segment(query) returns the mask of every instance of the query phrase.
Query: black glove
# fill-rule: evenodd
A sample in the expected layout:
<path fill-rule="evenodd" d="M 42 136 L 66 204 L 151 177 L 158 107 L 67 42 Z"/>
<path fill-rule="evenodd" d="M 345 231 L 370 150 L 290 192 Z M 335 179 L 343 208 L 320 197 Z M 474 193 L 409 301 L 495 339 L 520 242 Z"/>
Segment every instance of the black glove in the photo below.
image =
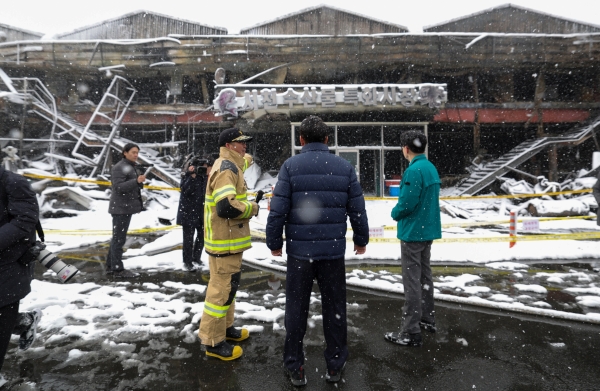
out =
<path fill-rule="evenodd" d="M 257 192 L 255 198 L 255 202 L 258 203 L 261 201 L 264 195 L 264 191 L 260 190 L 258 191 Z"/>

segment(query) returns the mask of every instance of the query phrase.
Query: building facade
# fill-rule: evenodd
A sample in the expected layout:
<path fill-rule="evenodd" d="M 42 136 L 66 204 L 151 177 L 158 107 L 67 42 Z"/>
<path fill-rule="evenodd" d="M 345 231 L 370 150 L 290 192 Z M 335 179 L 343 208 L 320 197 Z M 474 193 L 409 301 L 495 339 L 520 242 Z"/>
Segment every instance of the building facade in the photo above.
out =
<path fill-rule="evenodd" d="M 308 114 L 320 114 L 331 127 L 330 150 L 354 162 L 366 194 L 388 195 L 388 182 L 400 177 L 405 165 L 396 141 L 400 131 L 419 128 L 429 135 L 428 157 L 436 164 L 447 186 L 466 176 L 466 169 L 474 159 L 495 159 L 526 140 L 559 134 L 600 115 L 600 73 L 598 66 L 600 28 L 513 6 L 506 5 L 427 28 L 424 33 L 410 34 L 403 27 L 326 6 L 312 8 L 242 30 L 242 35 L 229 35 L 218 29 L 202 35 L 170 28 L 148 40 L 141 20 L 133 15 L 105 22 L 105 26 L 78 30 L 57 40 L 36 42 L 40 50 L 15 55 L 18 43 L 0 43 L 0 67 L 11 77 L 36 77 L 43 81 L 57 101 L 59 109 L 84 125 L 89 120 L 115 74 L 126 78 L 138 91 L 121 124 L 120 135 L 134 140 L 160 143 L 178 141 L 180 153 L 208 153 L 217 149 L 217 135 L 223 127 L 239 126 L 256 137 L 251 149 L 264 171 L 277 170 L 282 162 L 298 150 L 297 125 Z M 592 152 L 600 149 L 591 135 L 577 142 L 557 143 L 524 163 L 525 171 L 562 180 L 573 170 L 590 166 Z M 21 116 L 8 103 L 0 103 L 0 132 L 20 127 Z M 48 121 L 27 114 L 25 128 L 40 137 L 49 132 Z M 237 115 L 216 109 L 221 92 L 233 89 Z M 296 103 L 264 104 L 262 94 L 274 89 L 275 96 L 283 96 L 291 87 Z M 339 99 L 334 107 L 322 106 L 323 87 L 332 86 Z M 425 86 L 436 86 L 437 98 L 423 98 L 423 105 L 418 91 Z M 174 19 L 164 26 L 182 26 L 187 22 Z M 109 123 L 98 117 L 97 127 L 109 129 Z M 345 93 L 356 96 L 356 102 L 344 100 Z M 128 20 L 129 27 L 121 28 L 118 20 Z M 519 23 L 505 23 L 508 14 Z M 126 31 L 137 31 L 136 35 L 118 35 Z M 412 87 L 416 98 L 411 101 Z"/>

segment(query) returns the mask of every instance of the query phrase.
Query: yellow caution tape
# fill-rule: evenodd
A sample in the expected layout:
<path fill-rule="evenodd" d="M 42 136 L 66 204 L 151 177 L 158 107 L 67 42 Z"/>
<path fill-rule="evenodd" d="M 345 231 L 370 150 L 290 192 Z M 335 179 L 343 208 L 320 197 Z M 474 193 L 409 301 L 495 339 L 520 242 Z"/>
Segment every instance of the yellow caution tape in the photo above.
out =
<path fill-rule="evenodd" d="M 540 193 L 532 194 L 510 195 L 469 196 L 456 196 L 440 197 L 440 200 L 451 200 L 466 201 L 482 199 L 498 199 L 521 198 L 532 198 L 546 196 L 587 193 L 592 192 L 592 189 L 582 189 L 578 190 L 573 190 L 556 192 Z"/>
<path fill-rule="evenodd" d="M 261 231 L 251 229 L 251 235 L 253 239 L 262 239 L 262 240 L 266 239 L 266 233 Z"/>
<path fill-rule="evenodd" d="M 530 241 L 564 240 L 581 240 L 600 239 L 600 231 L 595 232 L 585 232 L 581 233 L 559 234 L 513 236 L 484 237 L 452 238 L 444 238 L 435 240 L 434 243 L 465 243 L 488 242 L 507 242 Z M 370 238 L 368 243 L 380 243 L 399 244 L 400 240 L 396 238 Z M 347 238 L 347 241 L 352 241 L 352 238 Z"/>
<path fill-rule="evenodd" d="M 509 224 L 511 220 L 500 220 L 498 221 L 490 221 L 468 222 L 462 222 L 450 223 L 442 224 L 442 228 L 459 227 L 485 226 L 494 225 L 505 224 Z M 526 220 L 548 221 L 570 220 L 587 219 L 596 219 L 598 216 L 568 216 L 566 217 L 550 217 L 536 218 L 530 217 Z M 516 221 L 520 223 L 524 221 L 527 219 L 521 218 Z"/>
<path fill-rule="evenodd" d="M 461 227 L 486 226 L 498 225 L 503 224 L 509 224 L 511 220 L 499 220 L 497 221 L 484 221 L 466 222 L 462 222 L 450 223 L 442 224 L 442 228 Z M 565 220 L 592 219 L 596 219 L 598 216 L 568 216 L 566 217 L 546 217 L 538 218 L 530 217 L 526 219 L 522 218 L 516 220 L 520 223 L 526 220 L 551 221 Z M 382 228 L 386 231 L 397 231 L 397 226 L 385 226 Z M 352 231 L 352 227 L 348 227 L 348 231 Z"/>
<path fill-rule="evenodd" d="M 34 174 L 25 173 L 23 176 L 35 179 L 50 179 L 58 181 L 73 182 L 94 184 L 106 186 L 111 186 L 111 182 L 91 179 L 74 178 L 68 177 L 50 176 Z M 163 190 L 180 191 L 180 188 L 172 187 L 165 187 L 148 185 L 144 185 L 144 188 L 150 190 Z"/>
<path fill-rule="evenodd" d="M 587 193 L 592 192 L 592 189 L 582 189 L 578 190 L 573 190 L 557 192 L 540 193 L 532 194 L 510 195 L 492 195 L 472 196 L 468 195 L 462 196 L 445 196 L 439 197 L 440 200 L 449 201 L 469 201 L 485 199 L 502 199 L 525 198 L 532 198 L 546 196 L 564 195 L 571 194 L 576 194 Z M 378 201 L 396 201 L 398 197 L 364 197 L 365 200 Z"/>
<path fill-rule="evenodd" d="M 580 189 L 567 191 L 533 194 L 511 195 L 468 196 L 457 196 L 439 197 L 440 200 L 468 201 L 484 199 L 499 199 L 522 198 L 532 198 L 546 196 L 589 193 L 593 189 Z M 110 186 L 112 182 L 90 179 L 72 178 L 68 177 L 50 176 L 25 173 L 23 176 L 35 179 L 47 179 L 58 180 L 68 182 L 75 182 L 97 184 L 99 185 Z M 172 187 L 167 187 L 144 185 L 144 188 L 150 190 L 159 190 L 180 191 L 180 188 Z M 372 197 L 368 196 L 363 198 L 368 201 L 395 201 L 397 197 Z M 265 198 L 271 198 L 273 193 L 266 193 L 262 196 Z M 256 192 L 248 192 L 247 195 L 256 196 Z"/>
<path fill-rule="evenodd" d="M 84 229 L 78 230 L 66 230 L 48 229 L 44 229 L 44 232 L 48 234 L 69 235 L 112 235 L 112 230 L 88 230 Z M 148 228 L 128 230 L 127 234 L 133 235 L 138 234 L 142 234 L 156 232 L 171 230 L 181 227 L 177 225 L 173 225 L 171 226 L 160 227 L 152 228 Z"/>
<path fill-rule="evenodd" d="M 66 177 L 43 175 L 24 173 L 23 176 L 26 177 L 36 179 L 48 179 L 66 181 L 72 182 L 89 183 L 110 186 L 111 182 L 106 181 L 102 181 L 91 179 L 86 179 Z"/>

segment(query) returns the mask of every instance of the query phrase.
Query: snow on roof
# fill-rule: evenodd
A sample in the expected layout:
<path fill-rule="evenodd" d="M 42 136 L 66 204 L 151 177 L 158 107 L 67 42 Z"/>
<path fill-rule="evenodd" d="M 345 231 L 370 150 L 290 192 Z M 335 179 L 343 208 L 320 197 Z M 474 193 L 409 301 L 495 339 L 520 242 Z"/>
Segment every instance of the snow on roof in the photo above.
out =
<path fill-rule="evenodd" d="M 512 8 L 536 14 L 572 22 L 593 27 L 600 28 L 600 25 L 596 25 L 589 23 L 571 19 L 532 9 L 524 7 L 510 3 L 505 4 L 494 7 L 470 14 L 452 19 L 439 23 L 426 26 L 422 27 L 424 31 L 428 29 L 441 26 L 462 20 L 468 19 L 477 16 L 482 15 L 487 13 L 505 8 Z"/>
<path fill-rule="evenodd" d="M 363 18 L 377 22 L 397 27 L 408 31 L 407 27 L 397 24 L 373 18 L 365 15 L 324 4 L 321 4 L 316 6 L 303 9 L 296 12 L 290 13 L 271 20 L 256 24 L 252 26 L 246 28 L 242 28 L 240 32 L 246 31 L 251 29 L 286 19 L 302 14 L 310 12 L 318 9 L 325 8 L 345 13 Z"/>
<path fill-rule="evenodd" d="M 137 15 L 142 13 L 147 14 L 158 16 L 192 24 L 199 25 L 205 27 L 223 31 L 226 33 L 228 32 L 226 28 L 222 27 L 212 26 L 197 22 L 185 19 L 173 17 L 173 16 L 163 14 L 152 11 L 142 10 L 138 10 L 113 18 L 104 20 L 100 22 L 93 24 L 84 26 L 73 30 L 68 32 L 57 34 L 56 37 L 60 38 L 69 35 L 73 34 L 95 27 L 111 22 L 126 18 Z"/>
<path fill-rule="evenodd" d="M 35 35 L 40 37 L 44 36 L 44 33 L 35 32 L 33 31 L 17 27 L 1 23 L 0 24 L 0 28 L 10 29 L 13 30 L 26 33 L 28 34 Z"/>
<path fill-rule="evenodd" d="M 194 35 L 170 34 L 166 37 L 131 39 L 55 39 L 55 38 L 34 42 L 46 44 L 83 44 L 93 42 L 98 42 L 116 45 L 138 45 L 163 41 L 171 41 L 178 44 L 184 39 L 211 38 L 219 38 L 223 40 L 230 38 L 240 38 L 249 39 L 258 38 L 267 40 L 272 39 L 298 38 L 297 34 L 273 35 L 252 35 L 252 36 L 240 34 L 234 35 Z M 408 32 L 406 33 L 388 33 L 366 34 L 349 34 L 344 36 L 347 37 L 425 37 L 429 36 L 448 37 L 472 37 L 479 40 L 488 37 L 500 37 L 521 38 L 525 39 L 534 38 L 581 38 L 600 37 L 600 32 L 584 32 L 564 34 L 549 33 L 492 33 L 470 32 L 435 32 L 413 33 Z M 31 44 L 32 40 L 23 40 L 0 43 L 0 48 L 10 47 L 12 46 L 16 47 L 22 44 Z M 303 35 L 302 38 L 317 38 L 334 37 L 333 35 Z M 575 43 L 581 43 L 585 41 L 579 41 Z"/>

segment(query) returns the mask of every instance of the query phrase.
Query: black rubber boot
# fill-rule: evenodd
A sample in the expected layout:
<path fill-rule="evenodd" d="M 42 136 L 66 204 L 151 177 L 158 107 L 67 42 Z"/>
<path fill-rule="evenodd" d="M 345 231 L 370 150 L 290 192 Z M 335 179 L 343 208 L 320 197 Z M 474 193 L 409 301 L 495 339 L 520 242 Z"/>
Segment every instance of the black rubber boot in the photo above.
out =
<path fill-rule="evenodd" d="M 243 352 L 242 348 L 239 346 L 235 346 L 231 345 L 225 341 L 224 341 L 214 346 L 205 345 L 206 351 L 206 356 L 214 357 L 224 361 L 234 360 L 242 356 Z"/>
<path fill-rule="evenodd" d="M 232 326 L 226 329 L 226 340 L 231 340 L 239 342 L 249 338 L 249 330 L 244 328 L 238 329 Z"/>

